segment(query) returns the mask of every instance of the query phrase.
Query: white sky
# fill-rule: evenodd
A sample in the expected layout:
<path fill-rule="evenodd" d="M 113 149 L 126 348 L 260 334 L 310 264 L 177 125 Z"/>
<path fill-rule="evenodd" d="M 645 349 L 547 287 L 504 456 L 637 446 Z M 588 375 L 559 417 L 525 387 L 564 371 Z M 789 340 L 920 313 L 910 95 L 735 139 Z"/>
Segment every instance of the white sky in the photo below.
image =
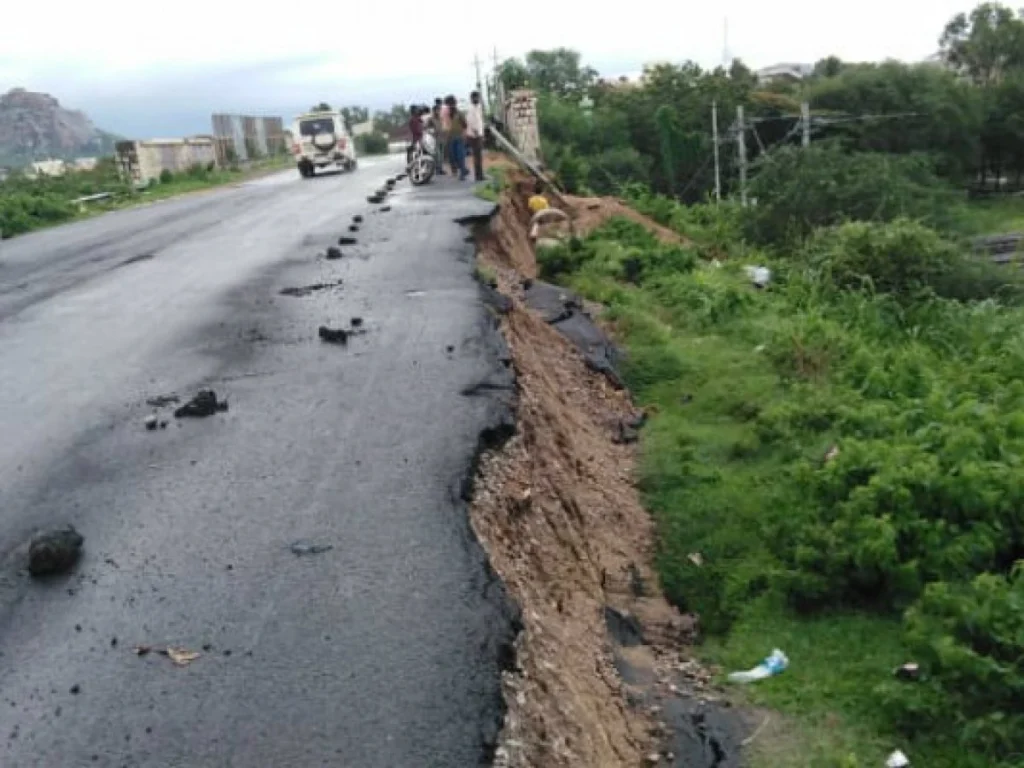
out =
<path fill-rule="evenodd" d="M 206 129 L 210 110 L 279 113 L 301 109 L 318 100 L 379 106 L 411 99 L 425 101 L 444 92 L 462 93 L 473 87 L 473 54 L 488 58 L 496 46 L 500 56 L 521 55 L 530 49 L 564 46 L 580 50 L 585 61 L 609 76 L 636 71 L 647 61 L 692 59 L 707 67 L 721 63 L 724 19 L 729 18 L 729 52 L 755 68 L 782 61 L 812 62 L 832 53 L 845 60 L 921 59 L 935 52 L 943 26 L 957 12 L 970 10 L 973 0 L 865 0 L 838 3 L 825 0 L 726 0 L 719 4 L 686 0 L 632 0 L 626 3 L 572 0 L 522 0 L 498 5 L 404 0 L 266 3 L 214 0 L 147 3 L 136 0 L 91 0 L 56 5 L 51 21 L 31 2 L 6 3 L 0 28 L 0 93 L 15 85 L 51 92 L 66 105 L 84 109 L 100 126 L 119 133 L 177 133 Z M 314 34 L 318 23 L 327 31 L 333 22 L 337 33 Z"/>

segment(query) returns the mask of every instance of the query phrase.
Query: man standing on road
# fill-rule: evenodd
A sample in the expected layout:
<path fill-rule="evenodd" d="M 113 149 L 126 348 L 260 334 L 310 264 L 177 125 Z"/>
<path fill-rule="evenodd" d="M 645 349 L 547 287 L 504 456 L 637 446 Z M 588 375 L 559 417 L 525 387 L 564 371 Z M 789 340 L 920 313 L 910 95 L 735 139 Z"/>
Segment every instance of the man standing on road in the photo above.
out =
<path fill-rule="evenodd" d="M 482 152 L 485 132 L 484 114 L 479 91 L 473 91 L 470 96 L 471 103 L 467 113 L 467 134 L 470 150 L 472 151 L 475 181 L 479 182 L 484 180 Z"/>
<path fill-rule="evenodd" d="M 450 120 L 448 116 L 447 109 L 441 98 L 436 97 L 432 113 L 432 119 L 435 129 L 436 146 L 435 151 L 435 166 L 439 175 L 445 175 L 444 162 L 447 154 L 448 136 L 448 130 L 450 126 Z"/>
<path fill-rule="evenodd" d="M 450 142 L 451 164 L 453 173 L 458 172 L 460 181 L 464 180 L 468 175 L 465 162 L 465 136 L 467 128 L 465 117 L 460 111 L 454 96 L 449 95 L 446 99 L 450 116 Z"/>

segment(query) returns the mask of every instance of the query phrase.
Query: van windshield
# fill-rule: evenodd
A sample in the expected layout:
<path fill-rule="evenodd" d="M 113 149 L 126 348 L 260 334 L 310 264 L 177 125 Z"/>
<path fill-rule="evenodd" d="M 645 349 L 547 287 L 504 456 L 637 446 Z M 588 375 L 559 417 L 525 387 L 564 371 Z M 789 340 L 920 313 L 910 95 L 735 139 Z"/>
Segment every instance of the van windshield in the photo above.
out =
<path fill-rule="evenodd" d="M 332 118 L 326 118 L 320 118 L 301 120 L 299 126 L 301 135 L 311 137 L 321 133 L 334 133 L 334 122 Z"/>

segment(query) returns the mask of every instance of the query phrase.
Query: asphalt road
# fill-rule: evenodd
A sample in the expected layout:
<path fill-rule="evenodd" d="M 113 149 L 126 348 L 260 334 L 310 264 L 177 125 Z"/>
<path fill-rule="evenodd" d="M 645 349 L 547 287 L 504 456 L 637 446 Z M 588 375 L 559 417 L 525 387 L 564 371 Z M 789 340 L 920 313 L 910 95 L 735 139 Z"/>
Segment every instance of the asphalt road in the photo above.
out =
<path fill-rule="evenodd" d="M 470 532 L 459 493 L 483 431 L 503 416 L 501 389 L 461 394 L 483 379 L 508 385 L 495 332 L 472 276 L 472 248 L 456 219 L 488 210 L 467 188 L 447 178 L 415 191 L 402 182 L 383 213 L 365 199 L 399 164 L 365 161 L 357 172 L 302 181 L 295 172 L 39 232 L 0 245 L 0 766 L 309 766 L 384 767 L 473 766 L 485 762 L 501 720 L 500 673 L 515 626 L 514 613 Z M 25 574 L 26 542 L 36 529 L 72 522 L 85 537 L 85 557 L 69 576 L 41 582 Z M 205 419 L 174 420 L 163 430 L 144 430 L 148 398 L 172 392 L 186 398 L 204 386 L 229 400 L 230 410 Z M 366 331 L 343 347 L 320 342 L 317 325 L 345 326 L 357 315 Z M 316 257 L 346 231 L 355 213 L 366 219 L 344 259 L 329 262 Z M 138 644 L 196 650 L 200 657 L 182 668 L 157 653 L 135 654 Z M 342 280 L 341 286 L 285 297 L 281 289 Z M 318 554 L 294 554 L 297 539 L 333 547 Z"/>

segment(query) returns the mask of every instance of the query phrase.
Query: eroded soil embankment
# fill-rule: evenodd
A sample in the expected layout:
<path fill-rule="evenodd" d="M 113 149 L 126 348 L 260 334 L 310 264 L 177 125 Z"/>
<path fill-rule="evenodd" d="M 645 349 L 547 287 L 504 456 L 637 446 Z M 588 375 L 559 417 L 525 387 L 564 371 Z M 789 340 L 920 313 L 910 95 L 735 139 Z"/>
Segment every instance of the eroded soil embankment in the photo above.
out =
<path fill-rule="evenodd" d="M 673 763 L 671 727 L 660 721 L 663 697 L 676 695 L 696 622 L 672 609 L 663 599 L 651 566 L 654 529 L 633 485 L 634 447 L 621 441 L 622 424 L 638 416 L 626 392 L 616 389 L 604 375 L 592 371 L 568 341 L 523 303 L 523 280 L 536 274 L 522 203 L 513 195 L 505 195 L 498 213 L 478 239 L 480 266 L 497 276 L 497 289 L 513 300 L 500 325 L 509 345 L 517 380 L 516 435 L 501 448 L 482 457 L 471 509 L 472 523 L 495 568 L 522 609 L 523 630 L 517 642 L 517 666 L 503 680 L 508 710 L 496 763 L 503 766 L 628 766 Z M 622 680 L 623 666 L 629 666 L 633 688 Z"/>

